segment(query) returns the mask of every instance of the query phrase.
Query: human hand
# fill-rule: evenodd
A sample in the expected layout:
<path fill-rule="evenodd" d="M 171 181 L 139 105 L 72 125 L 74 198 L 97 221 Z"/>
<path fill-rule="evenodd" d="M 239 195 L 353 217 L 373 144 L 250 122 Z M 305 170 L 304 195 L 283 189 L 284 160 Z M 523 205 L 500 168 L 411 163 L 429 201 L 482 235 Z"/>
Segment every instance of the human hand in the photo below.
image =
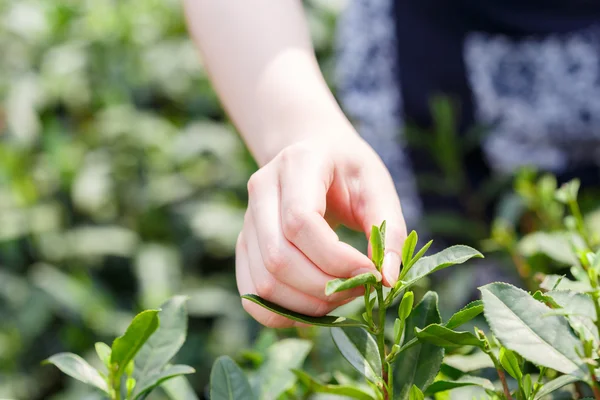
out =
<path fill-rule="evenodd" d="M 365 272 L 379 274 L 371 260 L 359 251 L 345 243 L 341 242 L 328 223 L 334 221 L 370 235 L 372 225 L 379 225 L 383 220 L 387 220 L 386 239 L 386 253 L 382 269 L 384 285 L 394 285 L 399 273 L 402 246 L 407 233 L 398 197 L 392 180 L 380 157 L 355 132 L 342 136 L 311 137 L 288 146 L 250 178 L 248 183 L 249 203 L 242 231 L 239 236 L 236 248 L 236 275 L 238 288 L 241 294 L 253 293 L 291 310 L 312 316 L 322 316 L 362 294 L 364 289 L 358 288 L 328 296 L 324 294 L 326 283 L 331 279 L 346 278 Z M 270 312 L 244 299 L 242 307 L 258 321 L 267 327 L 290 327 L 298 324 L 286 318 Z"/>

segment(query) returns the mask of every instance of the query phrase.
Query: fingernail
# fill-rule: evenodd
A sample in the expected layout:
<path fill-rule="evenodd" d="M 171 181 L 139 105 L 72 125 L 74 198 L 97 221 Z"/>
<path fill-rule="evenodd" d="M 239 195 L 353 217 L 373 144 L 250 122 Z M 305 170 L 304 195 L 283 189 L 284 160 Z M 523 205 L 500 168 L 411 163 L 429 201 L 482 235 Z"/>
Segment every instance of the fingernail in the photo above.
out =
<path fill-rule="evenodd" d="M 400 268 L 400 264 L 401 262 L 400 257 L 397 253 L 393 252 L 388 252 L 385 256 L 382 266 L 382 270 L 387 282 L 392 286 L 396 283 L 399 274 Z"/>
<path fill-rule="evenodd" d="M 358 270 L 353 273 L 352 277 L 366 273 L 370 273 L 374 274 L 377 278 L 377 281 L 381 281 L 382 280 L 382 276 L 380 272 L 374 269 L 368 269 L 364 268 Z"/>

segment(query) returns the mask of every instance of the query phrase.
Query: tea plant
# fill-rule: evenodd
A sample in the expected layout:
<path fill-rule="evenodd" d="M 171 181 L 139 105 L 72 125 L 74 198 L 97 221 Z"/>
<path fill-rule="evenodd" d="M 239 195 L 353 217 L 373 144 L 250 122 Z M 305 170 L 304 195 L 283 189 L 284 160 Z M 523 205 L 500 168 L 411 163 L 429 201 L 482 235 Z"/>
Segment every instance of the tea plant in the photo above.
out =
<path fill-rule="evenodd" d="M 193 368 L 186 365 L 169 365 L 170 361 L 177 353 L 185 341 L 187 326 L 187 313 L 185 307 L 186 297 L 176 296 L 163 304 L 160 310 L 145 310 L 135 317 L 123 335 L 115 339 L 111 347 L 101 342 L 95 343 L 96 352 L 104 367 L 100 370 L 95 369 L 81 357 L 72 353 L 59 353 L 48 358 L 45 362 L 53 364 L 66 374 L 101 391 L 109 400 L 144 400 L 153 389 L 170 379 L 195 372 Z"/>
<path fill-rule="evenodd" d="M 311 393 L 329 393 L 357 399 L 386 399 L 414 400 L 427 398 L 447 399 L 445 392 L 472 387 L 478 389 L 457 399 L 483 398 L 501 400 L 531 400 L 559 398 L 554 396 L 569 390 L 568 398 L 579 398 L 587 389 L 578 382 L 586 383 L 595 399 L 600 400 L 598 359 L 600 354 L 599 324 L 599 297 L 600 251 L 594 253 L 592 248 L 597 242 L 583 222 L 576 200 L 578 185 L 575 181 L 555 190 L 553 197 L 568 205 L 571 212 L 564 220 L 575 262 L 571 270 L 574 280 L 552 275 L 545 277 L 541 290 L 530 293 L 506 283 L 491 283 L 480 288 L 482 299 L 472 302 L 443 323 L 438 310 L 438 295 L 428 291 L 416 306 L 411 288 L 420 280 L 434 272 L 483 255 L 468 246 L 453 246 L 431 256 L 423 256 L 431 242 L 415 253 L 418 238 L 416 232 L 410 233 L 403 247 L 402 268 L 398 281 L 393 288 L 385 288 L 375 275 L 368 273 L 348 279 L 335 279 L 327 284 L 326 295 L 364 285 L 364 311 L 360 320 L 334 316 L 312 317 L 293 312 L 250 293 L 242 297 L 278 314 L 302 323 L 330 328 L 331 336 L 340 354 L 364 379 L 365 383 L 350 379 L 334 370 L 325 381 L 300 370 L 312 343 L 297 339 L 287 339 L 276 344 L 265 362 L 273 365 L 274 354 L 280 354 L 277 376 L 267 375 L 274 368 L 262 366 L 249 378 L 229 356 L 217 359 L 211 377 L 211 400 L 248 399 L 308 398 Z M 379 227 L 373 227 L 370 240 L 374 265 L 380 270 L 385 250 L 385 222 Z M 473 332 L 456 330 L 478 317 L 482 312 L 491 330 L 486 332 L 475 326 Z M 468 373 L 490 367 L 498 376 L 494 381 Z M 390 308 L 397 308 L 392 329 L 386 331 L 387 314 Z M 270 376 L 270 382 L 264 383 L 265 376 Z"/>

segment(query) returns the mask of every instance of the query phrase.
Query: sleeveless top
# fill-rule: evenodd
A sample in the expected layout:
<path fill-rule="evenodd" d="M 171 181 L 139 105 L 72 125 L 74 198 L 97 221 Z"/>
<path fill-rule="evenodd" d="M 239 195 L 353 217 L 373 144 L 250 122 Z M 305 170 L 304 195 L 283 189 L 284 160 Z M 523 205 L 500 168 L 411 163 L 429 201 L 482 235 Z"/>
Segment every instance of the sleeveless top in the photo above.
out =
<path fill-rule="evenodd" d="M 460 103 L 460 129 L 463 133 L 472 125 L 486 126 L 488 130 L 481 143 L 481 158 L 470 169 L 487 168 L 496 173 L 510 173 L 520 166 L 529 165 L 558 174 L 583 168 L 597 185 L 600 180 L 600 0 L 351 0 L 338 21 L 336 83 L 341 104 L 350 118 L 355 121 L 360 133 L 382 157 L 395 180 L 409 228 L 417 223 L 422 212 L 423 202 L 417 193 L 413 169 L 423 168 L 422 161 L 408 150 L 401 132 L 405 120 L 427 127 L 431 123 L 430 108 L 431 95 L 446 94 Z"/>

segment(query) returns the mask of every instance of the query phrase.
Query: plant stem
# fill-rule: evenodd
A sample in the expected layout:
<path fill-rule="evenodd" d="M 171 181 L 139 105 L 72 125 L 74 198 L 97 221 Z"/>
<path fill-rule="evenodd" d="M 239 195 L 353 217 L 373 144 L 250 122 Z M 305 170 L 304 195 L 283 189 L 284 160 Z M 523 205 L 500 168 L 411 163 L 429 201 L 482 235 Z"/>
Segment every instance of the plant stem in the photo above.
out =
<path fill-rule="evenodd" d="M 503 388 L 504 394 L 507 400 L 513 400 L 506 379 L 506 377 L 501 365 L 496 357 L 493 353 L 491 349 L 487 348 L 484 351 L 491 359 L 496 369 Z M 490 345 L 488 344 L 486 347 Z"/>
<path fill-rule="evenodd" d="M 376 287 L 378 303 L 379 319 L 377 334 L 376 336 L 377 340 L 378 348 L 382 366 L 382 375 L 386 381 L 390 378 L 387 369 L 386 357 L 385 350 L 385 321 L 386 309 L 383 295 L 383 291 L 382 284 L 378 283 Z M 387 393 L 384 393 L 384 398 L 388 399 Z"/>
<path fill-rule="evenodd" d="M 582 238 L 585 242 L 589 249 L 592 249 L 593 247 L 590 240 L 581 211 L 579 207 L 578 203 L 575 199 L 574 201 L 569 201 L 569 205 L 572 215 L 575 217 L 577 229 Z"/>
<path fill-rule="evenodd" d="M 592 389 L 594 394 L 594 398 L 597 400 L 600 400 L 600 390 L 596 382 L 594 382 L 593 386 L 592 384 Z"/>
<path fill-rule="evenodd" d="M 388 366 L 387 371 L 388 369 L 388 397 L 390 400 L 394 400 L 394 377 L 393 362 L 391 362 L 387 364 Z"/>

